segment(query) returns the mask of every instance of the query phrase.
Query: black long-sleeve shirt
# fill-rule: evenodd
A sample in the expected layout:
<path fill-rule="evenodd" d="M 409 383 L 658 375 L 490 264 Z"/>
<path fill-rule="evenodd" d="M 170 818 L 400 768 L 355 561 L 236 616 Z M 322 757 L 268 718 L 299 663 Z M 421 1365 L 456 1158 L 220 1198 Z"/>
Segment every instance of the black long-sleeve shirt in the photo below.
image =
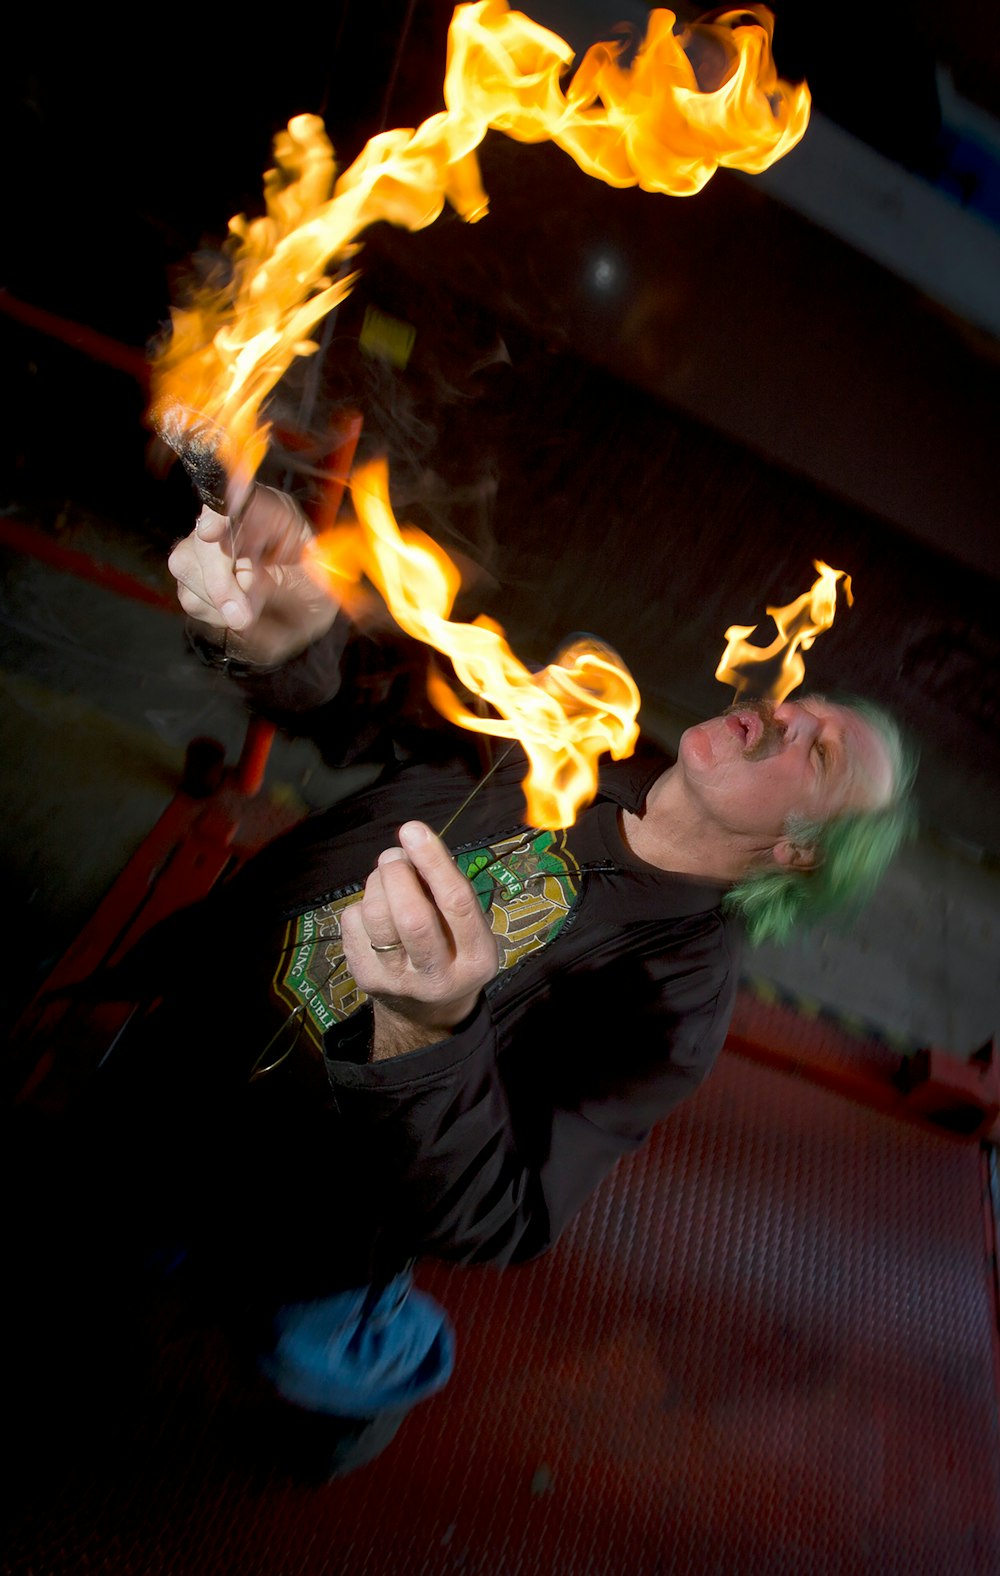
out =
<path fill-rule="evenodd" d="M 286 1295 L 314 1294 L 382 1275 L 414 1255 L 505 1265 L 547 1250 L 608 1171 L 701 1082 L 723 1045 L 736 990 L 738 931 L 720 912 L 721 890 L 647 864 L 629 850 L 619 829 L 622 810 L 638 811 L 669 759 L 653 746 L 601 769 L 598 797 L 553 844 L 556 882 L 552 923 L 526 887 L 524 857 L 537 873 L 522 795 L 523 755 L 511 755 L 457 820 L 446 838 L 461 865 L 475 872 L 506 962 L 467 1020 L 437 1044 L 386 1061 L 369 1062 L 370 1007 L 356 1003 L 323 1033 L 322 1060 L 295 1052 L 273 1073 L 248 1086 L 245 1077 L 283 1021 L 281 938 L 314 931 L 314 919 L 352 897 L 406 818 L 442 826 L 477 780 L 466 742 L 438 725 L 430 732 L 412 667 L 395 647 L 349 638 L 339 623 L 325 640 L 284 669 L 240 678 L 253 705 L 289 728 L 301 717 L 330 758 L 348 761 L 373 753 L 388 764 L 377 785 L 313 816 L 251 861 L 235 879 L 171 928 L 158 968 L 188 976 L 170 1024 L 189 1021 L 192 958 L 211 957 L 213 978 L 227 982 L 181 1064 L 195 1057 L 201 1086 L 220 1089 L 229 1142 L 219 1234 L 241 1218 L 244 1246 L 286 1284 Z M 531 918 L 521 947 L 519 902 Z M 225 1092 L 239 1088 L 238 1115 Z"/>

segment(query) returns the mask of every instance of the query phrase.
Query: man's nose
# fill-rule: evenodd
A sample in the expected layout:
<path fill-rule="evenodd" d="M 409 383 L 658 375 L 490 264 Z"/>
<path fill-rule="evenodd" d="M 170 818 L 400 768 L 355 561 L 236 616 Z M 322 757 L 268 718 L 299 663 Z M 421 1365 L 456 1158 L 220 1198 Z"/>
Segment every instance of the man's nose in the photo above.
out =
<path fill-rule="evenodd" d="M 784 730 L 786 743 L 794 743 L 801 739 L 811 743 L 819 729 L 819 721 L 812 712 L 796 702 L 784 701 L 774 708 L 773 717 Z"/>

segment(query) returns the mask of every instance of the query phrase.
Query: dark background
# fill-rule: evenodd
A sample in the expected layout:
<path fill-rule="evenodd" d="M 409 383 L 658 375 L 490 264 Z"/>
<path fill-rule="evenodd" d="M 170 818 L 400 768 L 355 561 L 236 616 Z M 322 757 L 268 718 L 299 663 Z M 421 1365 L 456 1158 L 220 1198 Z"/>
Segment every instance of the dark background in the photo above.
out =
<path fill-rule="evenodd" d="M 1000 647 L 996 619 L 1000 558 L 995 492 L 1000 376 L 996 339 L 745 179 L 721 171 L 698 197 L 681 200 L 603 187 L 552 146 L 526 147 L 490 132 L 480 154 L 491 214 L 472 228 L 449 213 L 415 237 L 380 225 L 366 233 L 360 285 L 327 326 L 321 388 L 303 389 L 301 367 L 289 376 L 284 408 L 321 424 L 338 402 L 357 402 L 365 413 L 364 447 L 389 449 L 396 505 L 483 564 L 478 591 L 526 656 L 543 660 L 568 631 L 591 628 L 618 647 L 637 676 L 650 716 L 678 726 L 729 699 L 712 677 L 729 623 L 767 624 L 763 610 L 807 589 L 816 557 L 852 573 L 857 601 L 809 657 L 811 687 L 862 691 L 894 707 L 922 749 L 925 822 L 992 858 L 1000 852 L 994 783 L 1000 760 Z M 303 109 L 323 114 L 342 166 L 382 127 L 413 125 L 438 109 L 450 5 L 345 3 L 233 28 L 228 13 L 160 13 L 126 31 L 97 16 L 63 29 L 24 23 L 5 61 L 6 226 L 0 304 L 27 302 L 141 349 L 161 327 L 194 254 L 218 246 L 231 213 L 257 211 L 274 133 Z M 942 120 L 936 72 L 945 64 L 960 92 L 989 112 L 997 104 L 998 42 L 984 7 L 888 4 L 846 17 L 798 0 L 778 6 L 774 47 L 781 74 L 809 80 L 816 110 L 898 165 L 993 222 L 991 177 L 963 163 Z M 193 516 L 186 478 L 154 466 L 140 384 L 10 315 L 0 314 L 9 394 L 2 455 L 6 510 L 54 532 L 79 508 L 162 552 Z M 357 336 L 368 304 L 417 329 L 406 371 L 361 354 Z M 544 4 L 531 12 L 582 47 L 617 21 L 613 6 Z M 594 248 L 617 261 L 617 287 L 593 287 Z"/>
<path fill-rule="evenodd" d="M 490 216 L 471 228 L 448 213 L 417 237 L 379 227 L 365 236 L 360 284 L 325 329 L 321 379 L 290 374 L 279 410 L 324 435 L 339 403 L 363 409 L 365 451 L 388 450 L 397 505 L 481 566 L 470 593 L 505 623 L 520 654 L 542 661 L 568 632 L 589 628 L 615 644 L 638 676 L 648 722 L 668 735 L 731 698 L 712 676 L 730 623 L 754 623 L 807 588 L 816 557 L 852 573 L 857 601 L 806 657 L 811 687 L 862 691 L 893 706 L 921 746 L 924 835 L 847 937 L 747 955 L 740 1001 L 764 1047 L 800 1046 L 847 1079 L 927 1044 L 964 1059 L 995 1031 L 998 1013 L 1000 686 L 996 485 L 1000 375 L 995 335 L 774 197 L 766 181 L 720 173 L 690 201 L 603 188 L 552 147 L 523 147 L 491 133 L 481 152 Z M 111 1299 L 91 1261 L 64 1286 L 58 1231 L 33 1234 L 50 1197 L 63 1220 L 66 1168 L 15 1143 L 6 1263 L 17 1332 L 11 1438 L 17 1486 L 8 1570 L 333 1569 L 338 1557 L 357 1568 L 486 1569 L 602 1569 L 993 1570 L 995 1427 L 979 1146 L 899 1128 L 858 1105 L 730 1054 L 673 1128 L 620 1173 L 552 1260 L 504 1279 L 437 1280 L 461 1336 L 457 1379 L 374 1468 L 320 1496 L 249 1473 L 243 1415 L 227 1423 L 225 1364 L 207 1314 L 171 1308 L 170 1284 L 149 1313 L 126 1304 L 98 1331 Z M 322 113 L 344 165 L 379 128 L 414 124 L 439 108 L 449 4 L 336 0 L 267 14 L 204 7 L 20 18 L 6 26 L 0 322 L 5 394 L 0 450 L 0 883 L 6 902 L 4 1018 L 30 997 L 173 795 L 191 732 L 246 720 L 224 681 L 189 658 L 176 616 L 56 570 L 2 537 L 9 524 L 170 590 L 165 554 L 197 512 L 188 478 L 164 467 L 144 423 L 143 353 L 196 254 L 217 247 L 230 214 L 257 211 L 273 135 L 298 111 Z M 926 239 L 947 256 L 973 213 L 996 235 L 1000 209 L 992 168 L 955 143 L 941 110 L 938 68 L 987 113 L 1000 104 L 1000 31 L 985 6 L 886 3 L 847 13 L 806 0 L 776 0 L 778 68 L 809 79 L 817 114 L 900 174 L 863 198 L 918 188 L 948 194 Z M 542 0 L 530 10 L 583 45 L 622 17 L 611 0 Z M 406 370 L 361 352 L 358 336 L 369 305 L 416 330 Z M 276 447 L 268 477 L 307 489 L 302 469 Z M 108 336 L 122 366 L 85 352 L 83 328 Z M 313 765 L 270 781 L 322 796 Z M 794 1020 L 752 1000 L 758 986 L 801 1007 Z M 830 1015 L 864 1036 L 856 1065 Z M 90 1209 L 87 1165 L 68 1184 Z M 59 315 L 47 333 L 25 307 Z M 55 1272 L 17 1274 L 46 1254 Z"/>

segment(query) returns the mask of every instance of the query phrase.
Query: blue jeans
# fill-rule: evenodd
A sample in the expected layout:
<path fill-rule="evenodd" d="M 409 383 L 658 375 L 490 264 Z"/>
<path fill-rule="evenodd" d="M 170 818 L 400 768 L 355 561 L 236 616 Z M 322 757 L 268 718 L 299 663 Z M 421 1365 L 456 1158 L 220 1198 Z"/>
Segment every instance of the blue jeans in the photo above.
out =
<path fill-rule="evenodd" d="M 407 1269 L 383 1287 L 359 1287 L 322 1299 L 283 1305 L 273 1320 L 273 1346 L 257 1360 L 259 1369 L 284 1399 L 307 1410 L 352 1418 L 370 1418 L 387 1411 L 404 1411 L 444 1387 L 454 1367 L 454 1333 L 445 1313 L 434 1300 L 414 1287 L 412 1273 Z"/>

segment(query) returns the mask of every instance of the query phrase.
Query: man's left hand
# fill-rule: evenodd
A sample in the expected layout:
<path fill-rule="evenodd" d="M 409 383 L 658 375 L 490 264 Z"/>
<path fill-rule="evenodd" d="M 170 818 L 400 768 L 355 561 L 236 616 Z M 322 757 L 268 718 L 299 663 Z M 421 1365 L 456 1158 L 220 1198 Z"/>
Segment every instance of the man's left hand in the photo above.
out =
<path fill-rule="evenodd" d="M 411 821 L 399 829 L 400 846 L 385 850 L 366 885 L 363 900 L 346 908 L 341 920 L 345 956 L 355 982 L 373 1001 L 375 1017 L 374 1060 L 381 1060 L 445 1038 L 474 1008 L 483 987 L 498 972 L 498 951 L 489 923 L 468 880 L 458 869 L 446 847 L 425 824 Z"/>

